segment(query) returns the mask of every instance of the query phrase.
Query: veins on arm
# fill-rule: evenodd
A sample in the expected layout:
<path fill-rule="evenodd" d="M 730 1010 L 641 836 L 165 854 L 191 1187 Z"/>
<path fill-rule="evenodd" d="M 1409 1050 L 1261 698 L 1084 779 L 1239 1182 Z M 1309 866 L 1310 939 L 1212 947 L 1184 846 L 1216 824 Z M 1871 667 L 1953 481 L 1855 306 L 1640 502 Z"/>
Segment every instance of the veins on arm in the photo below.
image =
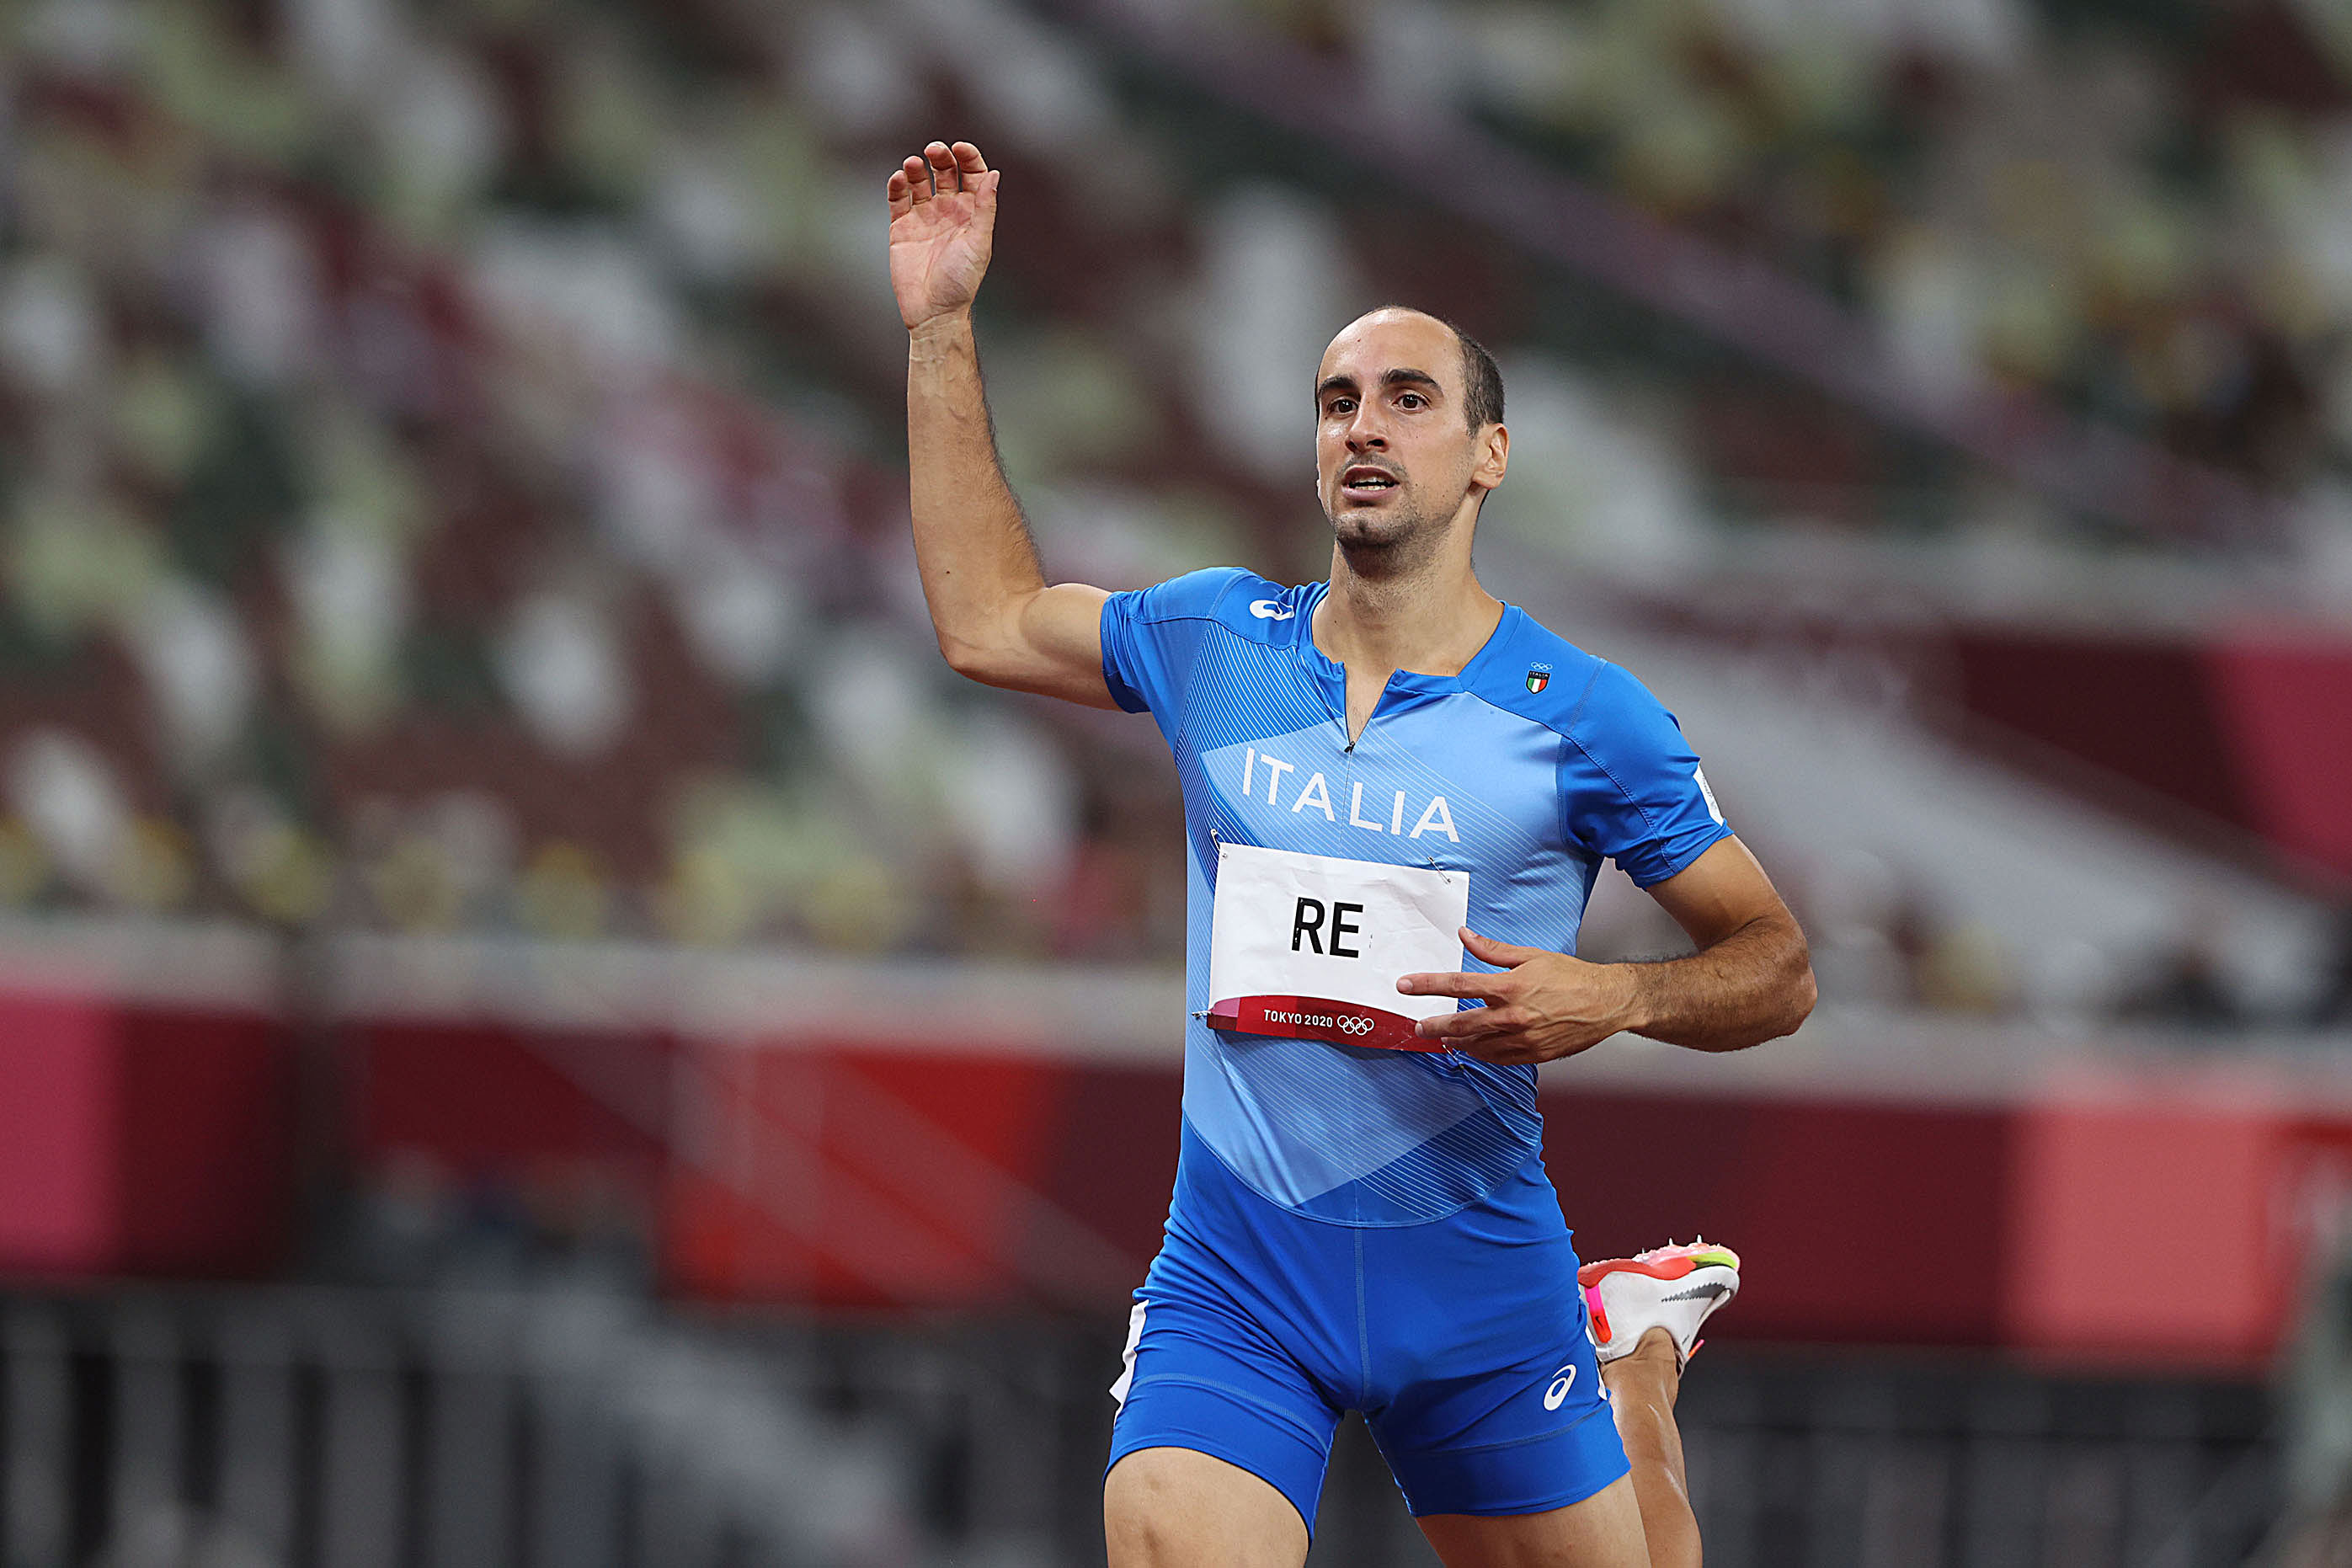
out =
<path fill-rule="evenodd" d="M 1627 965 L 1635 988 L 1633 1032 L 1672 1044 L 1709 1051 L 1738 1050 L 1793 1032 L 1810 1014 L 1817 996 L 1803 931 L 1750 853 L 1735 837 L 1714 845 L 1683 871 L 1648 890 L 1698 946 L 1688 956 Z"/>
<path fill-rule="evenodd" d="M 1810 1014 L 1816 996 L 1806 942 L 1792 916 L 1763 914 L 1696 952 L 1680 958 L 1632 962 L 1628 966 L 1635 981 L 1639 1023 L 1633 1032 L 1667 1043 L 1708 1051 L 1738 1050 L 1793 1032 Z"/>

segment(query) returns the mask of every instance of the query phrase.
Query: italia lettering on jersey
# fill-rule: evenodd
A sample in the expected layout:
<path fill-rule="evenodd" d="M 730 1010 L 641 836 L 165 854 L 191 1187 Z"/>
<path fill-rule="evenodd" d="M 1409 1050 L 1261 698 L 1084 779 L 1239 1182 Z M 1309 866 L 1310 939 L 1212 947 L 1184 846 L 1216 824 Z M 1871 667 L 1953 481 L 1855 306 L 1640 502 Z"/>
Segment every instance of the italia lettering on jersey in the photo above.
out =
<path fill-rule="evenodd" d="M 1594 876 L 1611 859 L 1645 888 L 1676 873 L 1728 832 L 1675 720 L 1638 682 L 1507 606 L 1487 644 L 1454 677 L 1397 672 L 1352 744 L 1346 730 L 1346 671 L 1314 645 L 1311 624 L 1327 585 L 1286 586 L 1223 568 L 1110 597 L 1101 617 L 1105 680 L 1123 709 L 1150 711 L 1171 748 L 1184 792 L 1189 843 L 1185 1117 L 1201 1142 L 1236 1179 L 1293 1211 L 1349 1224 L 1408 1224 L 1436 1218 L 1498 1188 L 1536 1156 L 1533 1068 L 1491 1065 L 1442 1050 L 1391 1049 L 1420 1003 L 1393 993 L 1394 970 L 1365 980 L 1367 945 L 1426 939 L 1436 920 L 1402 869 L 1439 879 L 1469 927 L 1502 941 L 1571 953 Z M 1243 914 L 1219 906 L 1220 867 L 1231 847 L 1273 852 L 1282 861 L 1251 863 L 1264 887 Z M 1484 968 L 1454 946 L 1442 967 Z"/>
<path fill-rule="evenodd" d="M 1444 795 L 1433 795 L 1421 806 L 1409 833 L 1404 825 L 1409 809 L 1406 791 L 1396 789 L 1384 821 L 1379 814 L 1380 801 L 1374 800 L 1375 816 L 1364 816 L 1365 785 L 1360 780 L 1351 783 L 1347 801 L 1346 820 L 1349 826 L 1361 830 L 1416 838 L 1426 833 L 1440 833 L 1457 845 L 1460 841 Z M 1308 773 L 1288 808 L 1294 814 L 1311 809 L 1319 810 L 1327 821 L 1339 821 L 1324 773 Z M 1269 753 L 1263 760 L 1265 793 L 1269 804 L 1280 805 L 1284 797 L 1283 778 L 1302 771 L 1297 765 Z M 1244 749 L 1239 789 L 1244 798 L 1254 794 L 1262 763 L 1255 747 Z"/>

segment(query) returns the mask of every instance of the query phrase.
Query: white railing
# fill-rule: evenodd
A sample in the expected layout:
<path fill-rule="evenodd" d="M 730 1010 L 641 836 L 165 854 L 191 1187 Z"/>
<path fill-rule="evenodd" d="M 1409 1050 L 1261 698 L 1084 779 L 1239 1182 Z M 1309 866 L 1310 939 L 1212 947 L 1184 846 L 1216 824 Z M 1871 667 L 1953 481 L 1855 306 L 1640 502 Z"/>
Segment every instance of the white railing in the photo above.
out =
<path fill-rule="evenodd" d="M 0 1300 L 0 1560 L 13 1568 L 175 1568 L 191 1563 L 251 1568 L 616 1568 L 913 1561 L 909 1467 L 883 1433 L 821 1415 L 789 1365 L 740 1340 L 679 1324 L 617 1298 L 576 1293 L 458 1291 L 406 1295 L 293 1289 L 169 1295 L 147 1291 Z"/>

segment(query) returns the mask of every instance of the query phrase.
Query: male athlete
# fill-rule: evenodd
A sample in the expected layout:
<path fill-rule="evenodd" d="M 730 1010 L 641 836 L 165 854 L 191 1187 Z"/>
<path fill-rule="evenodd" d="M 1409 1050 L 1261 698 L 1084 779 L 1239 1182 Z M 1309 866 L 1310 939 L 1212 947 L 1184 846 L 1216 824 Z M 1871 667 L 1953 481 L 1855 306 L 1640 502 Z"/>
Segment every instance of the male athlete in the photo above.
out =
<path fill-rule="evenodd" d="M 1706 1051 L 1741 1048 L 1794 1029 L 1814 997 L 1804 938 L 1757 863 L 1724 824 L 1674 720 L 1628 675 L 1574 648 L 1483 589 L 1470 562 L 1478 507 L 1507 469 L 1500 382 L 1484 351 L 1438 319 L 1399 308 L 1371 312 L 1332 340 L 1315 384 L 1317 486 L 1336 540 L 1328 582 L 1289 588 L 1233 568 L 1194 573 L 1134 594 L 1047 583 L 995 455 L 969 311 L 990 258 L 999 177 L 970 142 L 933 143 L 889 177 L 891 281 L 910 337 L 908 405 L 913 530 L 940 647 L 955 670 L 988 684 L 1153 715 L 1174 752 L 1190 819 L 1189 1019 L 1181 1159 L 1164 1246 L 1139 1294 L 1104 1499 L 1113 1568 L 1295 1568 L 1303 1561 L 1337 1419 L 1362 1410 L 1423 1529 L 1449 1568 L 1684 1566 L 1700 1561 L 1671 1407 L 1700 1321 L 1737 1286 L 1737 1258 L 1702 1245 L 1580 1268 L 1540 1158 L 1534 1068 L 1626 1030 Z M 1592 965 L 1570 955 L 1599 861 L 1612 858 L 1683 925 L 1698 952 L 1671 963 Z"/>

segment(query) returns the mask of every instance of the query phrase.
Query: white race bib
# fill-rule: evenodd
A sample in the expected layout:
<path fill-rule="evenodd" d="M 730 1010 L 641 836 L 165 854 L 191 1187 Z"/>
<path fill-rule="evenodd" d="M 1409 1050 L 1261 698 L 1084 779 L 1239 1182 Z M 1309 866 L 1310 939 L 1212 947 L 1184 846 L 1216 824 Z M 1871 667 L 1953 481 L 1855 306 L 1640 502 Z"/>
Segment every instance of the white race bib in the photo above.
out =
<path fill-rule="evenodd" d="M 1455 997 L 1402 995 L 1394 984 L 1405 973 L 1460 971 L 1464 956 L 1457 931 L 1466 923 L 1469 873 L 1359 861 L 1221 842 L 1213 913 L 1209 1024 L 1223 1030 L 1399 1049 L 1437 1051 L 1446 1047 L 1413 1034 L 1416 1021 L 1456 1011 Z"/>

